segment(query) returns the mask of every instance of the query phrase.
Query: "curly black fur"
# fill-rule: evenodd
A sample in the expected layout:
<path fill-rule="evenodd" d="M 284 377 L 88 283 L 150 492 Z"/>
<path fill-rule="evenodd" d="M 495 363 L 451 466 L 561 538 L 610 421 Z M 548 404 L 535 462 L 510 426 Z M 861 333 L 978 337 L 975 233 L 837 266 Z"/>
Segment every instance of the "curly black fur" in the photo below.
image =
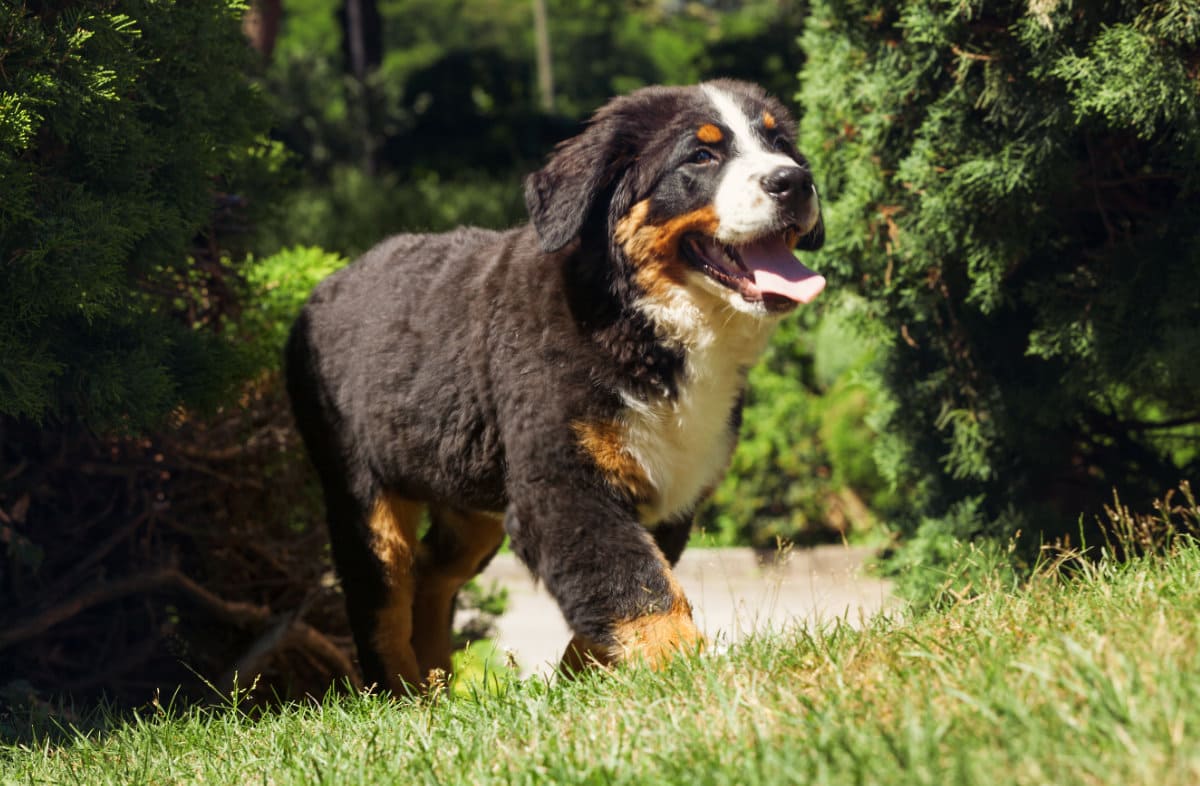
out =
<path fill-rule="evenodd" d="M 546 584 L 575 632 L 597 643 L 611 642 L 612 623 L 670 605 L 671 581 L 662 557 L 674 564 L 687 539 L 689 517 L 661 524 L 652 536 L 639 521 L 638 500 L 609 483 L 578 443 L 572 423 L 613 420 L 629 398 L 676 397 L 685 363 L 685 349 L 665 343 L 635 302 L 643 294 L 634 279 L 634 265 L 613 241 L 614 227 L 637 201 L 653 198 L 656 211 L 691 210 L 702 199 L 681 186 L 655 191 L 678 153 L 679 141 L 711 114 L 698 88 L 646 88 L 604 106 L 580 135 L 560 145 L 545 168 L 527 178 L 526 197 L 532 224 L 500 233 L 467 227 L 439 235 L 401 235 L 386 240 L 319 285 L 292 330 L 287 352 L 288 387 L 299 428 L 323 484 L 331 537 L 364 670 L 373 679 L 382 669 L 372 638 L 374 615 L 384 601 L 384 578 L 366 520 L 374 500 L 385 492 L 413 500 L 483 511 L 506 512 L 505 529 L 517 554 Z M 760 102 L 786 123 L 786 111 L 751 85 L 723 83 L 747 102 Z M 456 544 L 435 539 L 426 546 L 453 554 Z"/>

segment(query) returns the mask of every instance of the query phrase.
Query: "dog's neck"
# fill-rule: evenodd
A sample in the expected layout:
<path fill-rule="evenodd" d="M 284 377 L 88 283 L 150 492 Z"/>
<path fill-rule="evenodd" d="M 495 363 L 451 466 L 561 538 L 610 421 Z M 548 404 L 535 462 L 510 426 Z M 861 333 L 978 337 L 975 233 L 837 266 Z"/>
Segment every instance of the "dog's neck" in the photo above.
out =
<path fill-rule="evenodd" d="M 778 321 L 738 311 L 715 296 L 686 287 L 671 289 L 665 297 L 650 298 L 633 281 L 632 271 L 603 257 L 592 244 L 580 243 L 564 258 L 564 272 L 570 306 L 579 326 L 615 365 L 622 380 L 623 394 L 645 400 L 676 398 L 684 381 L 720 376 L 744 378 L 745 372 L 761 355 Z"/>

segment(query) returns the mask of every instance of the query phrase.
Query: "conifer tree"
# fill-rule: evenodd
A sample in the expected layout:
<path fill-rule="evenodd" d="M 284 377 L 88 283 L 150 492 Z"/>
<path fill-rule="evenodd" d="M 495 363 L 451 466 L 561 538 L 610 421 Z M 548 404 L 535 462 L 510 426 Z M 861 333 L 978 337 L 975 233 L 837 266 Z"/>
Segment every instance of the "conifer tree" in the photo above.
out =
<path fill-rule="evenodd" d="M 1027 0 L 1000 2 L 973 0 L 814 0 L 803 41 L 808 61 L 801 75 L 802 149 L 811 154 L 824 197 L 828 239 L 823 260 L 833 284 L 862 293 L 885 344 L 881 383 L 890 400 L 878 452 L 884 470 L 919 501 L 911 519 L 955 524 L 961 535 L 983 530 L 1004 536 L 1019 527 L 1075 532 L 1081 511 L 1093 511 L 1119 487 L 1124 498 L 1158 494 L 1200 470 L 1200 191 L 1200 6 L 1191 1 Z"/>
<path fill-rule="evenodd" d="M 200 399 L 226 376 L 218 367 L 230 361 L 227 342 L 216 340 L 209 324 L 182 308 L 206 297 L 199 282 L 203 277 L 186 252 L 213 213 L 215 183 L 244 169 L 267 119 L 246 77 L 248 48 L 239 28 L 244 3 L 229 1 L 193 3 L 158 0 L 85 0 L 68 4 L 18 0 L 0 5 L 0 202 L 0 414 L 35 419 L 79 416 L 93 425 L 135 428 L 152 422 L 180 401 Z"/>

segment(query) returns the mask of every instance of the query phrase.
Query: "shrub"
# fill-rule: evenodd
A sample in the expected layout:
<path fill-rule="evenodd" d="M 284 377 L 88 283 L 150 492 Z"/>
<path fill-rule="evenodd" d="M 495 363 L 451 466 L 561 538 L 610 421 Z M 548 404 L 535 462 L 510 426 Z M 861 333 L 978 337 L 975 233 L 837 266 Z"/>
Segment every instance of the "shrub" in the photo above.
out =
<path fill-rule="evenodd" d="M 370 176 L 350 167 L 340 166 L 333 169 L 329 185 L 297 188 L 281 198 L 279 210 L 260 227 L 255 246 L 269 254 L 283 246 L 303 245 L 321 247 L 353 258 L 391 234 L 403 231 L 416 232 L 445 231 L 463 223 L 500 229 L 524 219 L 525 209 L 519 179 L 515 176 L 495 176 L 470 172 L 449 181 L 430 173 L 404 179 L 390 173 Z"/>
<path fill-rule="evenodd" d="M 213 216 L 216 184 L 224 189 L 219 206 L 227 210 L 245 199 L 233 193 L 248 175 L 271 161 L 254 144 L 268 122 L 244 74 L 249 51 L 240 32 L 241 2 L 196 3 L 88 0 L 70 4 L 4 3 L 0 16 L 6 39 L 0 54 L 0 414 L 42 419 L 49 415 L 80 416 L 94 425 L 135 428 L 155 422 L 181 400 L 210 401 L 228 386 L 229 349 L 211 330 L 214 301 L 223 295 L 223 272 L 212 257 L 189 258 L 188 249 Z M 207 250 L 226 240 L 207 231 L 200 245 Z"/>
<path fill-rule="evenodd" d="M 260 260 L 248 259 L 241 268 L 246 287 L 245 299 L 255 305 L 237 320 L 236 331 L 254 367 L 273 372 L 281 371 L 285 344 L 292 325 L 314 288 L 320 281 L 346 264 L 346 258 L 315 247 L 294 246 Z"/>
<path fill-rule="evenodd" d="M 1200 300 L 1195 297 L 1194 272 L 1200 257 L 1200 172 L 1194 164 L 1200 155 L 1200 13 L 1189 3 L 1034 2 L 817 0 L 802 41 L 810 56 L 802 75 L 802 144 L 821 179 L 829 234 L 827 276 L 863 294 L 871 318 L 888 330 L 880 352 L 887 400 L 877 452 L 884 473 L 918 500 L 906 527 L 948 517 L 963 534 L 1071 531 L 1081 510 L 1097 512 L 1114 485 L 1141 502 L 1200 469 L 1200 415 L 1194 395 L 1200 380 Z M 959 515 L 969 500 L 978 500 L 969 517 Z"/>

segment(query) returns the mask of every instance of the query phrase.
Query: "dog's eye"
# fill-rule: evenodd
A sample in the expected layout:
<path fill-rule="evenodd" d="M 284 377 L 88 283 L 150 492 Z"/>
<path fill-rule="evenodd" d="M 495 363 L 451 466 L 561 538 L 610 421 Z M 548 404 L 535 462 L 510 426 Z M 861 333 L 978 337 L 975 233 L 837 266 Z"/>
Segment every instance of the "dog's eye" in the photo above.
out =
<path fill-rule="evenodd" d="M 709 150 L 702 148 L 693 153 L 689 160 L 689 163 L 702 164 L 714 162 L 718 159 L 715 154 Z"/>
<path fill-rule="evenodd" d="M 786 153 L 790 153 L 792 147 L 790 142 L 785 137 L 779 136 L 774 139 L 773 146 L 776 151 Z"/>

